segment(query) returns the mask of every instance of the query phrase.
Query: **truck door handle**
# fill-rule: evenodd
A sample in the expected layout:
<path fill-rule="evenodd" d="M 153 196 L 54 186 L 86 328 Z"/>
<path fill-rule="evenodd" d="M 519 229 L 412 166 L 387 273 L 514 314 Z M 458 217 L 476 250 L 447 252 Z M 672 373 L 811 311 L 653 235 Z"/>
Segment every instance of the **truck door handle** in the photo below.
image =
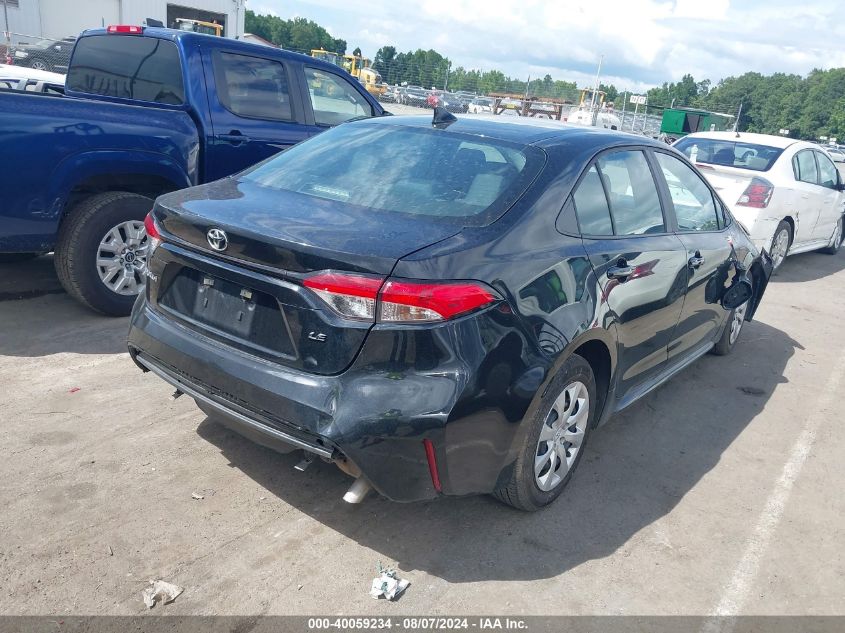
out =
<path fill-rule="evenodd" d="M 609 279 L 616 279 L 622 282 L 627 281 L 627 278 L 633 274 L 635 269 L 634 267 L 629 265 L 622 259 L 620 259 L 615 266 L 608 268 L 606 274 Z"/>
<path fill-rule="evenodd" d="M 705 260 L 700 254 L 699 252 L 696 252 L 694 256 L 690 257 L 688 261 L 688 266 L 693 269 L 698 269 L 704 264 Z"/>
<path fill-rule="evenodd" d="M 243 135 L 237 130 L 232 130 L 227 134 L 221 134 L 217 137 L 222 141 L 230 143 L 234 145 L 239 145 L 248 142 L 249 140 L 248 136 Z"/>

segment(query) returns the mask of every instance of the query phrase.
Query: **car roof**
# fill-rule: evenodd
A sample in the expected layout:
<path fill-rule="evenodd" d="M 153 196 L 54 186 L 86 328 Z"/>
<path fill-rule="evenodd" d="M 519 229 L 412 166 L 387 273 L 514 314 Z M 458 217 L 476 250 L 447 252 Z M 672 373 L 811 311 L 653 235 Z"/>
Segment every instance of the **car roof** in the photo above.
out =
<path fill-rule="evenodd" d="M 646 137 L 618 131 L 586 126 L 570 125 L 554 120 L 529 117 L 506 117 L 491 115 L 474 115 L 466 116 L 456 115 L 456 121 L 448 126 L 448 131 L 531 145 L 554 145 L 561 141 L 608 146 L 634 144 L 668 148 L 667 145 Z M 378 117 L 359 121 L 354 125 L 394 125 L 424 128 L 432 128 L 432 116 L 419 115 Z"/>
<path fill-rule="evenodd" d="M 199 45 L 219 44 L 222 42 L 228 50 L 242 52 L 246 54 L 256 54 L 283 59 L 305 62 L 314 67 L 322 67 L 334 70 L 344 70 L 337 66 L 310 56 L 280 48 L 270 47 L 265 45 L 227 38 L 213 35 L 160 27 L 144 27 L 143 36 Z M 79 38 L 97 35 L 108 35 L 107 28 L 86 29 Z M 110 34 L 116 37 L 139 37 L 138 35 L 118 33 L 120 34 Z"/>
<path fill-rule="evenodd" d="M 714 131 L 712 132 L 700 132 L 690 134 L 683 138 L 701 138 L 727 141 L 734 142 L 743 142 L 770 146 L 784 149 L 800 141 L 786 137 L 773 135 L 754 133 L 727 131 Z"/>

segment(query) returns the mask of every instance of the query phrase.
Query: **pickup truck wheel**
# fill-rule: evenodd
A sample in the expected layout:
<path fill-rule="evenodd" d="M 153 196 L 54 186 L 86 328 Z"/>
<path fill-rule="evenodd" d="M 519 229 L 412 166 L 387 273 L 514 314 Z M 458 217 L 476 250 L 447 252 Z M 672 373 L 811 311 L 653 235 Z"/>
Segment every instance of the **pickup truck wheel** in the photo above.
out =
<path fill-rule="evenodd" d="M 93 310 L 112 316 L 128 316 L 136 297 L 144 287 L 148 241 L 142 222 L 154 203 L 150 198 L 128 192 L 110 192 L 91 196 L 78 204 L 70 213 L 61 226 L 55 253 L 55 265 L 60 282 L 69 294 Z"/>
<path fill-rule="evenodd" d="M 573 354 L 568 358 L 543 395 L 535 414 L 521 423 L 530 425 L 521 452 L 514 465 L 510 480 L 492 494 L 502 502 L 524 511 L 536 511 L 554 501 L 567 485 L 584 452 L 586 441 L 596 414 L 596 385 L 592 368 L 583 357 Z"/>

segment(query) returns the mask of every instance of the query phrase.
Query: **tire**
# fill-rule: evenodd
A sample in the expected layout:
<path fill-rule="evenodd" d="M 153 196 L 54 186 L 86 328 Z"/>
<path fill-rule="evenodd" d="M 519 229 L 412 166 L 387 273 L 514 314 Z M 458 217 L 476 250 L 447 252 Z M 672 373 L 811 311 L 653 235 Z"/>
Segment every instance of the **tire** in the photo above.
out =
<path fill-rule="evenodd" d="M 39 59 L 35 59 L 30 63 L 30 67 L 34 69 L 39 70 L 50 72 L 52 71 L 52 67 L 48 63 L 44 61 Z"/>
<path fill-rule="evenodd" d="M 835 255 L 838 252 L 843 240 L 843 219 L 841 216 L 837 221 L 831 245 L 819 250 L 820 252 L 831 255 Z"/>
<path fill-rule="evenodd" d="M 54 263 L 61 284 L 69 294 L 91 309 L 110 316 L 128 316 L 137 295 L 143 288 L 147 241 L 142 222 L 154 203 L 150 198 L 127 192 L 109 192 L 94 195 L 84 200 L 74 207 L 61 226 L 55 251 Z M 98 268 L 98 261 L 114 260 L 116 266 L 112 286 L 120 284 L 119 276 L 125 273 L 123 285 L 116 292 L 100 277 L 107 268 Z M 129 255 L 110 250 L 118 246 L 104 246 L 111 235 L 116 236 L 108 243 L 126 246 L 126 250 L 133 253 L 131 261 L 126 261 Z M 130 224 L 133 231 L 131 235 L 121 228 Z"/>
<path fill-rule="evenodd" d="M 0 256 L 0 264 L 8 264 L 28 261 L 36 258 L 42 253 L 2 253 Z"/>
<path fill-rule="evenodd" d="M 583 357 L 572 354 L 551 382 L 533 417 L 522 422 L 529 426 L 522 448 L 513 468 L 510 481 L 492 494 L 501 502 L 524 511 L 536 511 L 553 502 L 561 493 L 571 478 L 584 452 L 587 439 L 596 416 L 596 386 L 593 372 L 589 364 Z M 573 423 L 569 426 L 554 427 L 560 418 Z M 567 460 L 566 471 L 562 471 L 563 461 L 560 455 L 571 456 L 571 461 Z M 570 440 L 576 439 L 578 443 L 567 446 Z M 541 441 L 541 433 L 550 439 L 546 441 Z M 540 467 L 535 474 L 535 463 Z M 560 410 L 565 416 L 557 415 Z"/>
<path fill-rule="evenodd" d="M 770 253 L 773 260 L 773 273 L 781 266 L 787 255 L 792 243 L 793 238 L 791 225 L 783 219 L 778 225 L 772 239 Z M 785 247 L 783 236 L 784 232 L 786 236 Z"/>
<path fill-rule="evenodd" d="M 723 328 L 722 334 L 712 349 L 712 353 L 718 356 L 725 356 L 731 353 L 740 335 L 744 322 L 744 316 L 747 309 L 747 302 L 741 306 L 731 311 L 729 316 Z"/>

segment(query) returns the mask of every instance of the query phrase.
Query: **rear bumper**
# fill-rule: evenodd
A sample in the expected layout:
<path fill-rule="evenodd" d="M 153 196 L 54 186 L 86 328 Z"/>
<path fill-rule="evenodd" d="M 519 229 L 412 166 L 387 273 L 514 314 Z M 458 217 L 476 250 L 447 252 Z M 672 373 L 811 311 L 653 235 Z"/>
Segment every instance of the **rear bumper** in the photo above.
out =
<path fill-rule="evenodd" d="M 463 319 L 413 334 L 373 330 L 352 366 L 340 375 L 320 376 L 276 364 L 224 345 L 174 321 L 150 306 L 142 295 L 132 313 L 128 343 L 133 358 L 142 369 L 148 370 L 195 399 L 202 410 L 250 439 L 284 452 L 301 449 L 328 460 L 351 462 L 383 496 L 396 501 L 415 501 L 437 497 L 423 443 L 426 438 L 433 443 L 443 494 L 456 495 L 486 493 L 495 490 L 513 459 L 520 419 L 533 394 L 526 394 L 522 409 L 512 394 L 502 394 L 503 407 L 480 394 L 487 350 L 478 332 L 490 315 Z M 397 339 L 403 346 L 417 349 L 416 355 L 397 359 Z"/>

